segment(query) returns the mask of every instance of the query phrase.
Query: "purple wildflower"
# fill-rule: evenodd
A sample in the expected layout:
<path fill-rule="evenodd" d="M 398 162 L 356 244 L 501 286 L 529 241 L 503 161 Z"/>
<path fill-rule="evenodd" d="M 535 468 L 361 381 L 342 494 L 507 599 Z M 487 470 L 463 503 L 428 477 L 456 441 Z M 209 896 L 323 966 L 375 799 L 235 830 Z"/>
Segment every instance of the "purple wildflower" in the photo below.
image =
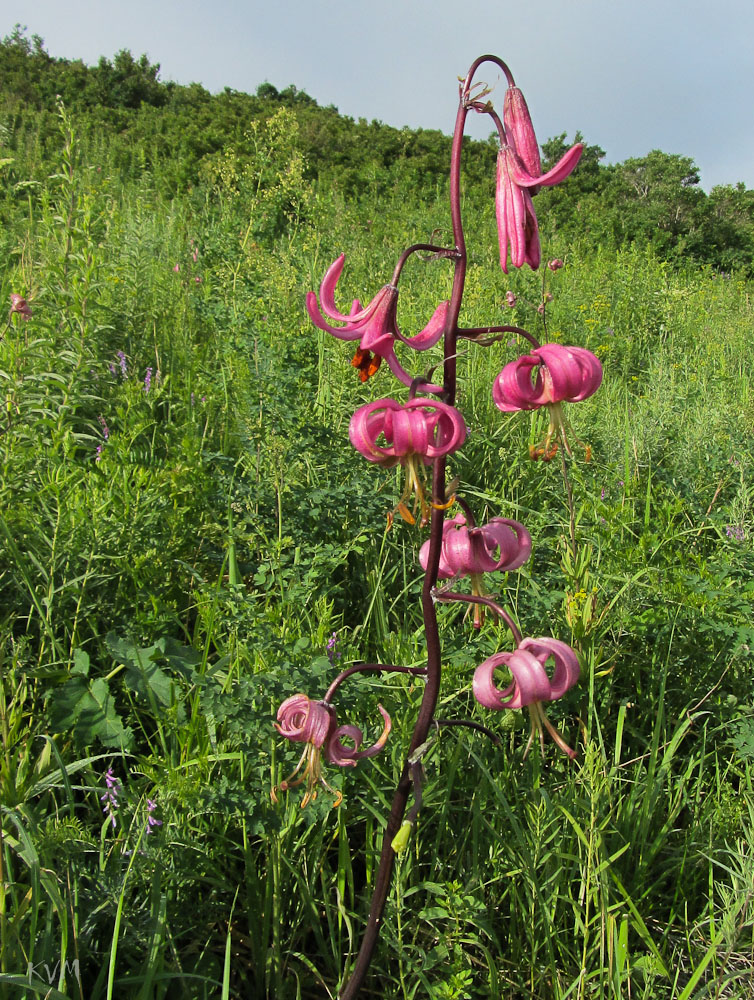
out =
<path fill-rule="evenodd" d="M 118 358 L 121 371 L 123 378 L 128 378 L 128 373 L 126 357 L 125 353 L 121 350 L 116 352 L 117 359 Z"/>
<path fill-rule="evenodd" d="M 118 809 L 118 797 L 122 789 L 121 783 L 114 775 L 112 766 L 110 766 L 105 774 L 106 792 L 99 798 L 103 804 L 103 812 L 110 820 L 113 828 L 116 828 L 116 813 Z"/>
<path fill-rule="evenodd" d="M 153 370 L 151 367 L 147 367 L 144 379 L 144 390 L 147 394 L 150 390 L 152 379 Z"/>
<path fill-rule="evenodd" d="M 95 463 L 99 463 L 101 459 L 104 445 L 99 444 L 96 450 Z"/>
<path fill-rule="evenodd" d="M 106 441 L 109 439 L 109 429 L 104 417 L 101 414 L 98 418 L 100 424 L 102 428 L 102 432 L 103 436 Z"/>
<path fill-rule="evenodd" d="M 154 828 L 162 825 L 162 821 L 152 815 L 157 807 L 156 802 L 148 798 L 147 799 L 147 821 L 146 836 L 152 833 Z"/>
<path fill-rule="evenodd" d="M 335 661 L 341 659 L 342 653 L 338 648 L 340 640 L 336 632 L 333 632 L 327 644 L 327 655 L 331 664 Z"/>
<path fill-rule="evenodd" d="M 728 524 L 726 528 L 726 533 L 727 537 L 732 538 L 738 541 L 743 541 L 745 537 L 745 530 L 739 525 L 732 525 Z"/>

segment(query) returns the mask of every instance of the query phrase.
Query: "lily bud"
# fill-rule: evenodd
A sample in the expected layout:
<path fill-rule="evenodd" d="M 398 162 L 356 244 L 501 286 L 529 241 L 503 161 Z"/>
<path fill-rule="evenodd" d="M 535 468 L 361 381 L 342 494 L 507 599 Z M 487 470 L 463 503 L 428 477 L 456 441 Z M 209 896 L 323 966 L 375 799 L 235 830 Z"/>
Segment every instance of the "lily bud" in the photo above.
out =
<path fill-rule="evenodd" d="M 413 823 L 409 820 L 404 820 L 401 825 L 397 833 L 391 843 L 391 847 L 396 854 L 401 855 L 406 851 L 411 834 Z"/>
<path fill-rule="evenodd" d="M 542 172 L 539 148 L 527 104 L 521 90 L 517 87 L 509 87 L 505 94 L 503 118 L 506 131 L 511 139 L 527 173 L 534 177 L 540 176 Z M 535 190 L 531 189 L 530 194 L 536 194 Z"/>

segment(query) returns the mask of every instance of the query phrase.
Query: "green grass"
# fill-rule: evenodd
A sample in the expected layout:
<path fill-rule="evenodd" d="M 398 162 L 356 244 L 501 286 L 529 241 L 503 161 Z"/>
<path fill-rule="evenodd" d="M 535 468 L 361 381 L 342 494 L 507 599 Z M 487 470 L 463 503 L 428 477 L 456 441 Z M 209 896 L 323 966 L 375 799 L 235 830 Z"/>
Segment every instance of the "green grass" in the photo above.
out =
<path fill-rule="evenodd" d="M 403 677 L 356 679 L 339 693 L 339 716 L 374 731 L 377 701 L 390 711 L 395 726 L 384 754 L 330 779 L 346 796 L 338 811 L 323 797 L 304 811 L 293 791 L 273 806 L 268 792 L 296 763 L 271 726 L 278 702 L 299 690 L 319 697 L 335 672 L 323 654 L 335 630 L 344 658 L 421 665 L 419 529 L 384 524 L 396 496 L 396 474 L 366 466 L 347 443 L 347 423 L 357 404 L 397 391 L 385 373 L 364 387 L 355 379 L 347 347 L 310 327 L 302 300 L 341 250 L 347 253 L 339 301 L 368 300 L 388 278 L 399 250 L 447 222 L 446 205 L 415 207 L 402 196 L 356 211 L 330 191 L 306 187 L 284 231 L 248 228 L 256 213 L 273 211 L 297 161 L 287 146 L 265 189 L 223 190 L 220 182 L 167 204 L 144 180 L 125 186 L 108 164 L 80 158 L 75 123 L 62 117 L 57 175 L 40 188 L 3 191 L 5 264 L 0 276 L 0 300 L 25 292 L 35 317 L 11 323 L 0 345 L 0 540 L 1 791 L 0 996 L 313 998 L 336 994 L 358 946 L 385 821 L 419 700 L 421 683 Z M 567 261 L 548 281 L 547 337 L 596 350 L 606 369 L 600 393 L 568 411 L 577 435 L 593 446 L 593 460 L 570 463 L 580 558 L 568 558 L 568 512 L 558 463 L 531 464 L 527 447 L 544 431 L 536 415 L 501 415 L 491 403 L 490 381 L 520 347 L 463 348 L 459 402 L 473 431 L 451 469 L 476 509 L 525 521 L 535 539 L 532 561 L 507 579 L 491 580 L 529 635 L 554 635 L 580 646 L 586 668 L 580 685 L 550 713 L 580 754 L 572 766 L 551 745 L 523 759 L 527 728 L 514 713 L 492 719 L 471 698 L 472 668 L 506 642 L 490 623 L 476 636 L 455 607 L 441 610 L 445 668 L 440 713 L 491 724 L 504 740 L 498 750 L 478 735 L 444 729 L 427 755 L 424 804 L 414 836 L 399 863 L 366 996 L 451 999 L 751 997 L 754 956 L 752 904 L 754 718 L 751 695 L 753 505 L 750 373 L 751 285 L 707 271 L 674 271 L 640 246 L 594 252 L 555 245 L 544 253 Z M 463 324 L 517 322 L 542 335 L 539 275 L 499 273 L 491 211 L 468 208 L 472 259 Z M 447 265 L 415 262 L 401 279 L 400 324 L 408 333 L 422 327 L 450 286 Z M 114 827 L 101 808 L 108 766 L 123 784 Z M 147 798 L 163 824 L 147 832 Z M 502 305 L 508 288 L 519 296 L 515 311 Z"/>

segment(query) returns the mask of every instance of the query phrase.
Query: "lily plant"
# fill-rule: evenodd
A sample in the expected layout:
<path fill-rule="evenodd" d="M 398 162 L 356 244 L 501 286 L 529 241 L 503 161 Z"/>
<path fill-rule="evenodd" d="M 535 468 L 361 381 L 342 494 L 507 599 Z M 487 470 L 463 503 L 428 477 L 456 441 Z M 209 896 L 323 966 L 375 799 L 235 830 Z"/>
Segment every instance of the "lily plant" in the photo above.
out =
<path fill-rule="evenodd" d="M 383 360 L 399 384 L 410 388 L 405 402 L 386 396 L 357 408 L 349 423 L 349 439 L 366 461 L 383 468 L 403 466 L 407 484 L 387 520 L 390 527 L 395 512 L 412 525 L 421 509 L 420 528 L 429 526 L 429 534 L 418 549 L 424 576 L 421 597 L 427 664 L 416 667 L 356 662 L 338 674 L 320 701 L 298 692 L 281 703 L 275 725 L 282 738 L 305 745 L 296 769 L 273 789 L 273 798 L 304 784 L 303 806 L 312 801 L 322 789 L 331 793 L 337 806 L 343 797 L 323 779 L 323 762 L 349 768 L 383 750 L 391 730 L 391 720 L 381 705 L 382 733 L 371 746 L 362 750 L 363 734 L 355 725 L 338 725 L 333 699 L 342 683 L 358 672 L 404 672 L 424 681 L 422 697 L 386 824 L 370 908 L 358 955 L 340 994 L 341 1000 L 354 1000 L 362 988 L 379 934 L 397 852 L 404 850 L 422 802 L 422 754 L 432 725 L 462 725 L 500 741 L 488 727 L 471 719 L 436 719 L 442 672 L 438 606 L 460 602 L 474 609 L 474 626 L 480 629 L 486 610 L 498 621 L 503 644 L 514 646 L 485 659 L 473 672 L 471 687 L 479 705 L 491 711 L 528 709 L 532 728 L 524 755 L 538 737 L 543 753 L 545 730 L 570 760 L 577 755 L 548 719 L 543 706 L 565 695 L 580 679 L 579 653 L 557 637 L 525 638 L 513 616 L 485 588 L 485 577 L 518 571 L 530 557 L 533 539 L 523 524 L 506 516 L 494 516 L 479 526 L 469 503 L 448 484 L 447 462 L 465 444 L 469 430 L 456 402 L 459 340 L 484 348 L 497 344 L 512 332 L 527 340 L 531 350 L 504 365 L 490 388 L 495 405 L 506 414 L 548 406 L 551 420 L 546 439 L 531 457 L 551 458 L 557 448 L 556 434 L 571 457 L 561 403 L 583 401 L 599 389 L 603 374 L 599 360 L 584 347 L 540 344 L 530 332 L 514 325 L 459 326 L 467 266 L 467 252 L 461 216 L 460 174 L 463 133 L 470 112 L 489 115 L 500 137 L 495 207 L 502 269 L 540 266 L 541 250 L 533 199 L 541 187 L 564 182 L 579 161 L 583 146 L 578 142 L 547 172 L 542 171 L 539 149 L 527 104 L 507 65 L 494 55 L 477 58 L 461 82 L 450 160 L 450 204 L 453 236 L 450 245 L 414 244 L 401 253 L 392 275 L 363 308 L 358 298 L 343 312 L 334 299 L 345 261 L 343 253 L 328 267 L 317 293 L 309 292 L 305 306 L 314 325 L 341 340 L 357 342 L 353 363 L 363 384 L 378 374 Z M 398 326 L 399 281 L 406 262 L 417 252 L 453 265 L 451 299 L 439 303 L 423 330 L 407 337 Z M 501 68 L 507 81 L 501 118 L 488 98 L 490 89 L 473 81 L 480 66 L 486 62 Z M 410 372 L 411 351 L 423 352 L 443 343 L 442 381 Z M 470 579 L 470 593 L 456 587 L 465 577 Z M 559 259 L 549 263 L 552 271 L 564 265 Z M 515 306 L 515 296 L 509 292 L 504 301 Z M 496 678 L 501 670 L 506 675 L 501 687 Z M 456 503 L 461 512 L 445 516 Z M 413 511 L 405 502 L 415 495 Z"/>

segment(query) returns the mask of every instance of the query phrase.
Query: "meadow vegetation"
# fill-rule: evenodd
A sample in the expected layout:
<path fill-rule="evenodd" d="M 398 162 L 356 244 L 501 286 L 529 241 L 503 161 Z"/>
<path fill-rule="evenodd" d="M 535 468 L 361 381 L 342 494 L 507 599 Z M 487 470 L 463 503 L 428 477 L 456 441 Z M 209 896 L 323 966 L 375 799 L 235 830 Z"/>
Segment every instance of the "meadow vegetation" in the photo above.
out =
<path fill-rule="evenodd" d="M 400 772 L 421 682 L 402 675 L 354 681 L 346 696 L 348 716 L 369 726 L 379 700 L 395 724 L 382 756 L 327 778 L 345 794 L 338 810 L 322 796 L 303 811 L 294 792 L 273 803 L 269 791 L 296 762 L 271 725 L 281 699 L 328 685 L 334 658 L 421 665 L 419 528 L 385 523 L 396 496 L 396 474 L 365 464 L 348 443 L 347 424 L 356 405 L 392 392 L 384 371 L 362 387 L 344 346 L 311 326 L 302 302 L 341 251 L 347 262 L 339 295 L 368 299 L 390 278 L 397 250 L 447 228 L 447 136 L 349 120 L 298 92 L 263 85 L 255 97 L 160 83 L 156 67 L 123 53 L 92 68 L 56 60 L 18 30 L 0 45 L 0 304 L 23 295 L 33 315 L 10 312 L 0 343 L 0 831 L 0 996 L 77 998 L 256 997 L 280 1000 L 334 996 L 357 946 L 390 797 Z M 692 161 L 658 152 L 608 168 L 594 145 L 565 185 L 537 196 L 546 258 L 562 257 L 565 268 L 547 276 L 546 338 L 588 347 L 603 361 L 603 387 L 569 415 L 593 454 L 571 461 L 579 555 L 575 560 L 559 462 L 531 463 L 527 447 L 543 435 L 542 417 L 500 414 L 488 390 L 496 373 L 521 350 L 515 341 L 464 358 L 458 404 L 476 430 L 450 464 L 480 510 L 524 521 L 536 542 L 531 562 L 497 585 L 528 633 L 578 643 L 589 670 L 551 714 L 580 756 L 571 764 L 551 746 L 522 759 L 527 730 L 517 712 L 492 719 L 471 698 L 472 669 L 502 641 L 490 622 L 477 637 L 457 607 L 443 607 L 447 714 L 465 714 L 497 729 L 502 749 L 465 730 L 441 730 L 425 758 L 427 779 L 417 833 L 400 862 L 366 996 L 454 1000 L 751 997 L 754 986 L 754 710 L 752 703 L 754 525 L 752 364 L 754 193 L 742 187 L 700 191 Z M 495 147 L 470 142 L 463 204 L 471 253 L 463 323 L 519 323 L 543 337 L 541 274 L 500 272 L 492 204 Z M 412 261 L 402 276 L 400 326 L 414 332 L 450 290 L 445 263 Z M 563 148 L 563 136 L 543 146 L 549 160 Z"/>

